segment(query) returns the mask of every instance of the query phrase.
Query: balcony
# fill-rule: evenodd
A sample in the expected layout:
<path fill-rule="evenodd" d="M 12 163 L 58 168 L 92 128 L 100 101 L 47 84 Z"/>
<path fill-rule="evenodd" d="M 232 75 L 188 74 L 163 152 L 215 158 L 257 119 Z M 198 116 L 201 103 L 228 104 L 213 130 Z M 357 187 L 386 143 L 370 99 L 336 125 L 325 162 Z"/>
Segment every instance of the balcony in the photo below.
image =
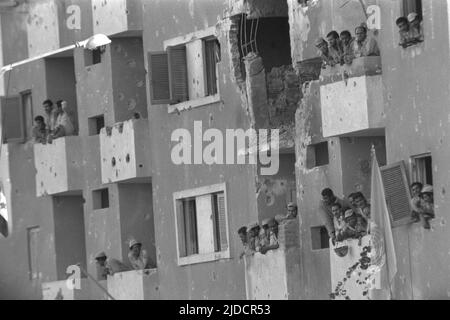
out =
<path fill-rule="evenodd" d="M 102 179 L 102 183 L 107 183 L 122 182 L 130 180 L 137 182 L 137 180 L 147 180 L 151 175 L 149 140 L 150 139 L 149 126 L 147 119 L 132 119 L 115 125 L 111 128 L 102 128 L 100 135 L 101 167 Z"/>
<path fill-rule="evenodd" d="M 383 127 L 384 108 L 383 97 L 383 91 L 381 71 L 381 57 L 362 57 L 354 60 L 351 66 L 346 65 L 342 66 L 328 67 L 322 71 L 320 82 L 321 111 L 323 135 L 325 137 L 330 137 L 348 135 L 368 130 L 374 131 Z"/>
<path fill-rule="evenodd" d="M 108 276 L 107 283 L 107 291 L 117 300 L 160 300 L 159 289 L 159 279 L 157 269 L 149 269 L 147 270 L 136 270 L 118 273 L 117 273 L 112 276 Z"/>
<path fill-rule="evenodd" d="M 356 264 L 361 258 L 361 253 L 364 247 L 369 246 L 370 236 L 365 236 L 362 240 L 360 247 L 358 244 L 358 240 L 350 239 L 344 241 L 338 245 L 339 247 L 344 246 L 348 246 L 348 251 L 345 256 L 341 257 L 336 254 L 334 250 L 330 250 L 331 278 L 332 291 L 334 292 L 340 282 L 344 283 L 341 288 L 346 293 L 335 298 L 338 300 L 345 299 L 347 295 L 350 300 L 369 300 L 368 284 L 366 284 L 368 273 L 365 271 L 358 268 L 353 272 L 351 277 L 344 281 L 346 274 L 349 270 L 349 268 Z M 368 280 L 372 280 L 376 284 L 380 282 L 380 273 L 371 276 Z M 330 241 L 330 248 L 334 248 L 333 247 Z"/>
<path fill-rule="evenodd" d="M 291 220 L 279 225 L 279 249 L 269 251 L 264 255 L 258 252 L 251 256 L 245 256 L 245 267 L 246 271 L 245 276 L 247 295 L 247 299 L 252 300 L 276 300 L 299 299 L 300 295 L 300 260 L 299 237 L 299 226 L 297 220 Z"/>
<path fill-rule="evenodd" d="M 38 197 L 43 196 L 50 195 L 71 193 L 82 190 L 83 182 L 82 166 L 81 141 L 78 136 L 69 136 L 56 139 L 50 144 L 34 144 L 34 157 L 36 172 L 36 193 Z"/>

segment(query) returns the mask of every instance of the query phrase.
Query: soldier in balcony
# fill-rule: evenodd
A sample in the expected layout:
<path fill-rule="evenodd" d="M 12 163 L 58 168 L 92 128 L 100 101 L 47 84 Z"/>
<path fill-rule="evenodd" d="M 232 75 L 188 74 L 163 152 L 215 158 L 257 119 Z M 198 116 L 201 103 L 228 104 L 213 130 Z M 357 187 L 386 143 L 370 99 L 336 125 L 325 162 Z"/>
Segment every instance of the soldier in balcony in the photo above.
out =
<path fill-rule="evenodd" d="M 410 25 L 407 18 L 405 17 L 401 17 L 396 20 L 396 25 L 398 26 L 400 39 L 399 45 L 405 48 L 411 45 L 412 45 L 411 38 Z"/>
<path fill-rule="evenodd" d="M 327 38 L 329 51 L 329 55 L 332 59 L 334 61 L 335 65 L 341 64 L 343 59 L 343 50 L 339 35 L 336 31 L 333 30 L 327 34 Z"/>
<path fill-rule="evenodd" d="M 248 227 L 244 226 L 240 228 L 239 227 L 238 234 L 239 236 L 241 241 L 244 248 L 244 250 L 240 253 L 239 257 L 241 260 L 243 256 L 248 254 L 250 253 L 249 248 L 248 236 L 247 232 L 247 228 Z"/>
<path fill-rule="evenodd" d="M 322 195 L 322 199 L 320 203 L 318 213 L 322 222 L 325 226 L 327 230 L 329 236 L 332 240 L 334 244 L 336 240 L 336 237 L 333 218 L 334 218 L 332 211 L 332 205 L 339 203 L 342 208 L 349 207 L 346 201 L 342 200 L 335 196 L 333 191 L 329 188 L 325 188 L 327 189 L 322 190 L 321 195 Z"/>
<path fill-rule="evenodd" d="M 277 221 L 273 218 L 270 218 L 263 221 L 263 227 L 264 229 L 266 225 L 266 234 L 265 232 L 266 237 L 263 242 L 260 246 L 260 252 L 263 254 L 267 253 L 267 251 L 272 250 L 278 249 L 279 247 L 278 234 L 278 225 Z"/>
<path fill-rule="evenodd" d="M 353 56 L 353 44 L 355 40 L 355 39 L 348 30 L 345 30 L 341 32 L 340 37 L 342 48 L 343 53 L 342 54 L 342 59 L 341 64 L 351 64 L 354 57 Z"/>
<path fill-rule="evenodd" d="M 368 221 L 370 218 L 370 205 L 365 197 L 361 192 L 357 192 L 354 196 L 354 201 L 356 205 L 356 210 L 354 211 L 363 217 Z"/>
<path fill-rule="evenodd" d="M 322 68 L 325 69 L 327 65 L 331 66 L 335 66 L 336 64 L 333 59 L 330 55 L 328 45 L 326 41 L 322 38 L 318 38 L 315 43 L 316 48 L 319 50 L 319 54 L 322 60 Z"/>
<path fill-rule="evenodd" d="M 260 228 L 259 224 L 255 222 L 248 225 L 247 227 L 248 241 L 249 251 L 252 253 L 256 252 L 259 247 L 259 234 Z"/>
<path fill-rule="evenodd" d="M 367 32 L 367 28 L 363 25 L 359 25 L 361 26 L 356 27 L 355 31 L 356 39 L 353 44 L 353 53 L 355 58 L 363 57 L 368 56 L 380 56 L 380 51 L 376 40 L 372 37 L 368 37 Z"/>
<path fill-rule="evenodd" d="M 409 14 L 407 18 L 409 23 L 410 29 L 411 37 L 415 43 L 419 43 L 424 41 L 423 30 L 423 23 L 420 18 L 420 16 L 416 13 L 413 12 Z"/>
<path fill-rule="evenodd" d="M 53 131 L 49 136 L 48 142 L 51 143 L 52 140 L 60 137 L 73 135 L 75 132 L 75 128 L 70 116 L 68 108 L 67 102 L 63 100 L 59 100 L 56 104 L 57 104 L 56 112 L 57 114 L 56 125 Z"/>
<path fill-rule="evenodd" d="M 47 129 L 48 133 L 52 133 L 56 126 L 57 115 L 57 111 L 53 103 L 50 99 L 48 99 L 43 102 L 43 107 L 45 112 Z"/>
<path fill-rule="evenodd" d="M 333 215 L 333 223 L 336 237 L 336 241 L 340 242 L 344 240 L 343 234 L 346 224 L 344 220 L 344 212 L 342 207 L 340 203 L 336 203 L 331 206 L 331 210 Z"/>
<path fill-rule="evenodd" d="M 412 199 L 411 197 L 411 209 L 412 207 L 411 218 L 412 222 L 415 223 L 420 221 L 420 213 L 421 209 L 420 208 L 422 199 L 421 198 L 421 193 L 423 186 L 423 184 L 419 182 L 414 182 L 410 187 Z"/>
<path fill-rule="evenodd" d="M 130 271 L 130 268 L 123 264 L 123 263 L 116 259 L 108 259 L 107 255 L 103 252 L 100 253 L 95 256 L 97 272 L 97 280 L 106 280 L 108 275 L 113 275 L 118 272 Z"/>
<path fill-rule="evenodd" d="M 43 117 L 41 116 L 37 116 L 34 118 L 35 124 L 32 129 L 32 135 L 34 144 L 35 143 L 41 143 L 45 144 L 47 140 L 47 136 L 48 132 L 47 129 L 46 124 Z"/>
<path fill-rule="evenodd" d="M 431 219 L 435 218 L 434 207 L 433 187 L 430 185 L 425 185 L 422 189 L 421 194 L 421 198 L 422 198 L 419 212 L 422 217 L 423 225 L 424 229 L 429 229 L 431 228 L 430 221 Z"/>
<path fill-rule="evenodd" d="M 146 250 L 142 248 L 142 243 L 141 243 L 134 239 L 132 239 L 129 243 L 129 250 L 128 257 L 131 264 L 134 270 L 142 270 L 154 267 L 154 264 L 152 264 L 149 258 Z"/>

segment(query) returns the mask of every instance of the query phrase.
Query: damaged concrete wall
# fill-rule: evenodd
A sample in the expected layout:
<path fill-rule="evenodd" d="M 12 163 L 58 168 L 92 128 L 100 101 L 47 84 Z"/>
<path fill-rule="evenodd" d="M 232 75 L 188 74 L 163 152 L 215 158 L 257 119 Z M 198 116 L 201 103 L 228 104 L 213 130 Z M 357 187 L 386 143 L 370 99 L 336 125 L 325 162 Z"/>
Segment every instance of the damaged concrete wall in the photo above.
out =
<path fill-rule="evenodd" d="M 144 54 L 142 41 L 142 37 L 133 37 L 129 38 L 114 38 L 111 48 L 111 57 L 112 79 L 114 106 L 114 121 L 119 122 L 131 119 L 135 113 L 139 114 L 142 118 L 147 118 L 146 76 L 144 61 Z"/>
<path fill-rule="evenodd" d="M 440 209 L 447 206 L 446 191 L 448 187 L 448 169 L 443 160 L 449 155 L 441 148 L 446 142 L 448 127 L 446 109 L 449 100 L 447 76 L 443 70 L 448 70 L 448 28 L 437 28 L 438 25 L 448 25 L 447 4 L 423 0 L 425 43 L 403 50 L 398 45 L 398 33 L 395 20 L 401 13 L 401 2 L 376 2 L 366 1 L 366 5 L 379 4 L 383 13 L 380 19 L 381 27 L 377 36 L 381 52 L 383 93 L 386 131 L 386 164 L 403 161 L 408 165 L 411 156 L 431 151 L 433 158 L 433 174 L 435 190 L 435 203 L 437 218 L 433 221 L 432 231 L 426 231 L 418 224 L 399 227 L 393 229 L 399 271 L 396 278 L 394 297 L 400 299 L 448 298 L 448 267 L 448 249 L 448 215 Z M 329 141 L 330 163 L 327 167 L 316 168 L 309 172 L 303 166 L 306 153 L 303 145 L 318 142 L 322 139 L 320 130 L 321 120 L 316 118 L 321 114 L 319 87 L 318 83 L 312 83 L 297 114 L 297 140 L 303 142 L 296 146 L 298 195 L 303 208 L 301 230 L 308 232 L 309 226 L 321 225 L 314 217 L 314 204 L 320 200 L 320 190 L 328 185 L 340 196 L 356 189 L 365 189 L 368 184 L 358 172 L 367 171 L 367 163 L 358 161 L 358 155 L 354 156 L 345 139 L 339 141 L 334 138 Z M 290 16 L 293 60 L 299 61 L 314 55 L 314 39 L 332 28 L 339 30 L 348 29 L 362 17 L 362 11 L 355 5 L 354 10 L 347 6 L 346 12 L 339 13 L 335 5 L 328 7 L 331 2 L 313 1 L 309 7 L 300 9 L 305 14 L 301 18 Z M 313 277 L 318 273 L 324 276 L 330 273 L 327 269 L 317 270 L 317 264 L 308 264 L 321 255 L 303 247 L 304 272 Z M 302 276 L 306 283 L 305 293 L 306 297 L 314 296 L 325 299 L 325 291 L 320 292 L 320 287 Z M 443 59 L 430 59 L 431 53 L 439 46 L 444 49 L 438 53 Z M 309 25 L 304 34 L 299 31 L 299 25 Z M 382 138 L 376 138 L 375 143 L 383 146 Z M 382 147 L 377 151 L 378 156 L 384 158 Z M 317 279 L 322 287 L 327 286 L 323 279 Z M 296 1 L 290 1 L 290 9 L 296 7 Z M 322 255 L 327 254 L 328 249 L 323 249 Z M 321 17 L 321 22 L 317 22 L 317 17 Z M 410 82 L 403 79 L 415 79 Z M 362 146 L 371 142 L 365 141 Z M 333 151 L 337 147 L 337 154 Z M 352 166 L 351 161 L 356 161 Z"/>
<path fill-rule="evenodd" d="M 150 124 L 150 135 L 152 139 L 152 147 L 159 152 L 152 152 L 154 209 L 156 236 L 155 234 L 161 299 L 245 299 L 244 264 L 238 258 L 241 248 L 241 244 L 236 232 L 239 227 L 257 219 L 255 177 L 256 165 L 174 165 L 170 157 L 170 151 L 174 144 L 170 140 L 171 133 L 177 128 L 185 128 L 193 135 L 193 121 L 202 121 L 204 131 L 208 128 L 216 128 L 220 130 L 239 128 L 246 130 L 251 126 L 245 101 L 241 100 L 241 91 L 236 84 L 235 73 L 231 72 L 233 64 L 229 42 L 231 22 L 226 20 L 218 26 L 218 37 L 221 47 L 221 61 L 218 65 L 219 87 L 222 102 L 176 113 L 168 114 L 167 105 L 150 105 L 148 109 Z M 175 225 L 173 202 L 173 193 L 179 191 L 221 183 L 227 182 L 227 203 L 231 259 L 222 260 L 179 267 L 176 262 L 177 250 L 176 238 L 174 233 Z M 144 1 L 144 51 L 159 51 L 163 50 L 163 41 L 191 32 L 215 25 L 219 20 L 225 7 L 224 1 L 183 1 L 174 6 L 169 2 L 164 2 Z"/>

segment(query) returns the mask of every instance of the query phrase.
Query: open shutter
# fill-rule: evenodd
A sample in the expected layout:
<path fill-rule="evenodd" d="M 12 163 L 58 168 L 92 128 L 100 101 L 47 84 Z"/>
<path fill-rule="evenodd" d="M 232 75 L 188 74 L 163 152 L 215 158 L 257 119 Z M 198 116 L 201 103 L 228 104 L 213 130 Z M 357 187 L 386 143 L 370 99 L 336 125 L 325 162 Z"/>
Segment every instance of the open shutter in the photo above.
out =
<path fill-rule="evenodd" d="M 184 46 L 182 47 L 169 47 L 168 50 L 169 77 L 170 81 L 170 95 L 172 103 L 178 103 L 189 100 L 188 89 L 187 63 L 186 54 L 186 47 Z"/>
<path fill-rule="evenodd" d="M 23 114 L 20 96 L 13 96 L 1 98 L 1 116 L 2 136 L 3 142 L 23 142 L 25 139 L 25 134 L 23 118 Z"/>
<path fill-rule="evenodd" d="M 224 251 L 228 249 L 227 225 L 226 212 L 225 200 L 225 196 L 224 193 L 218 193 L 217 196 L 218 221 L 219 227 L 220 247 L 220 251 Z"/>
<path fill-rule="evenodd" d="M 394 164 L 387 166 L 381 168 L 381 173 L 385 190 L 385 193 L 387 204 L 391 218 L 392 224 L 394 227 L 409 223 L 412 209 L 411 206 L 411 198 L 404 162 L 399 162 Z"/>
<path fill-rule="evenodd" d="M 150 84 L 150 92 L 151 102 L 153 105 L 160 104 L 166 104 L 170 103 L 170 84 L 169 75 L 168 56 L 166 52 L 149 52 L 148 55 L 149 72 Z"/>

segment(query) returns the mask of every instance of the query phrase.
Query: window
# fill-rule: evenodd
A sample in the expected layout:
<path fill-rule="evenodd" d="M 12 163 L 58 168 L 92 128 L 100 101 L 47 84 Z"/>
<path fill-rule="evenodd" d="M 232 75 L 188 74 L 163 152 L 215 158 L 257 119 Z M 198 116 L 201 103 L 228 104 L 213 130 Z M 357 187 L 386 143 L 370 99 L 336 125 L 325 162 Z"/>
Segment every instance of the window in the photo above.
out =
<path fill-rule="evenodd" d="M 411 198 L 409 186 L 406 175 L 406 173 L 404 161 L 383 167 L 380 169 L 384 187 L 386 201 L 393 227 L 404 225 L 409 223 L 411 219 Z"/>
<path fill-rule="evenodd" d="M 181 104 L 176 109 L 186 109 L 212 103 L 218 101 L 218 88 L 217 63 L 221 60 L 220 51 L 220 45 L 217 39 L 213 36 L 214 32 L 214 27 L 209 29 L 166 41 L 165 44 L 166 51 L 160 52 L 149 52 L 148 58 L 151 84 L 150 89 L 151 100 L 152 104 Z M 169 112 L 175 111 L 175 107 L 170 107 Z"/>
<path fill-rule="evenodd" d="M 93 209 L 96 210 L 102 209 L 109 208 L 109 191 L 107 187 L 103 189 L 93 191 Z"/>
<path fill-rule="evenodd" d="M 39 235 L 40 229 L 38 226 L 27 228 L 28 247 L 29 267 L 29 276 L 30 280 L 34 280 L 39 278 L 38 258 L 39 254 Z"/>
<path fill-rule="evenodd" d="M 217 185 L 174 193 L 175 219 L 177 231 L 176 233 L 178 249 L 178 265 L 184 265 L 205 262 L 228 258 L 230 257 L 229 249 L 228 226 L 226 208 L 226 199 L 225 184 Z"/>
<path fill-rule="evenodd" d="M 324 226 L 320 226 L 316 227 L 312 227 L 311 230 L 311 240 L 312 250 L 317 250 L 326 249 L 330 247 L 329 242 L 329 238 L 327 230 Z"/>
<path fill-rule="evenodd" d="M 99 115 L 99 116 L 88 118 L 88 126 L 89 136 L 101 134 L 100 133 L 101 129 L 105 126 L 104 115 Z"/>
<path fill-rule="evenodd" d="M 27 139 L 32 137 L 32 130 L 34 123 L 33 111 L 32 100 L 32 94 L 30 90 L 20 93 L 21 98 L 21 102 L 23 113 L 23 120 L 24 126 L 25 136 Z"/>
<path fill-rule="evenodd" d="M 422 184 L 426 184 L 433 185 L 432 161 L 432 158 L 430 154 L 422 154 L 424 155 L 415 156 L 411 158 L 411 178 L 412 178 L 411 182 L 421 182 Z"/>
<path fill-rule="evenodd" d="M 328 142 L 322 142 L 317 144 L 311 145 L 307 147 L 307 168 L 310 169 L 321 166 L 328 165 L 329 163 Z"/>
<path fill-rule="evenodd" d="M 419 18 L 421 21 L 423 16 L 422 13 L 422 1 L 420 0 L 403 0 L 403 13 L 406 18 L 410 13 L 417 13 L 419 17 Z"/>
<path fill-rule="evenodd" d="M 85 66 L 87 67 L 93 65 L 98 64 L 102 62 L 102 55 L 105 51 L 106 47 L 104 46 L 103 46 L 93 50 L 87 49 L 84 50 L 85 60 Z"/>

